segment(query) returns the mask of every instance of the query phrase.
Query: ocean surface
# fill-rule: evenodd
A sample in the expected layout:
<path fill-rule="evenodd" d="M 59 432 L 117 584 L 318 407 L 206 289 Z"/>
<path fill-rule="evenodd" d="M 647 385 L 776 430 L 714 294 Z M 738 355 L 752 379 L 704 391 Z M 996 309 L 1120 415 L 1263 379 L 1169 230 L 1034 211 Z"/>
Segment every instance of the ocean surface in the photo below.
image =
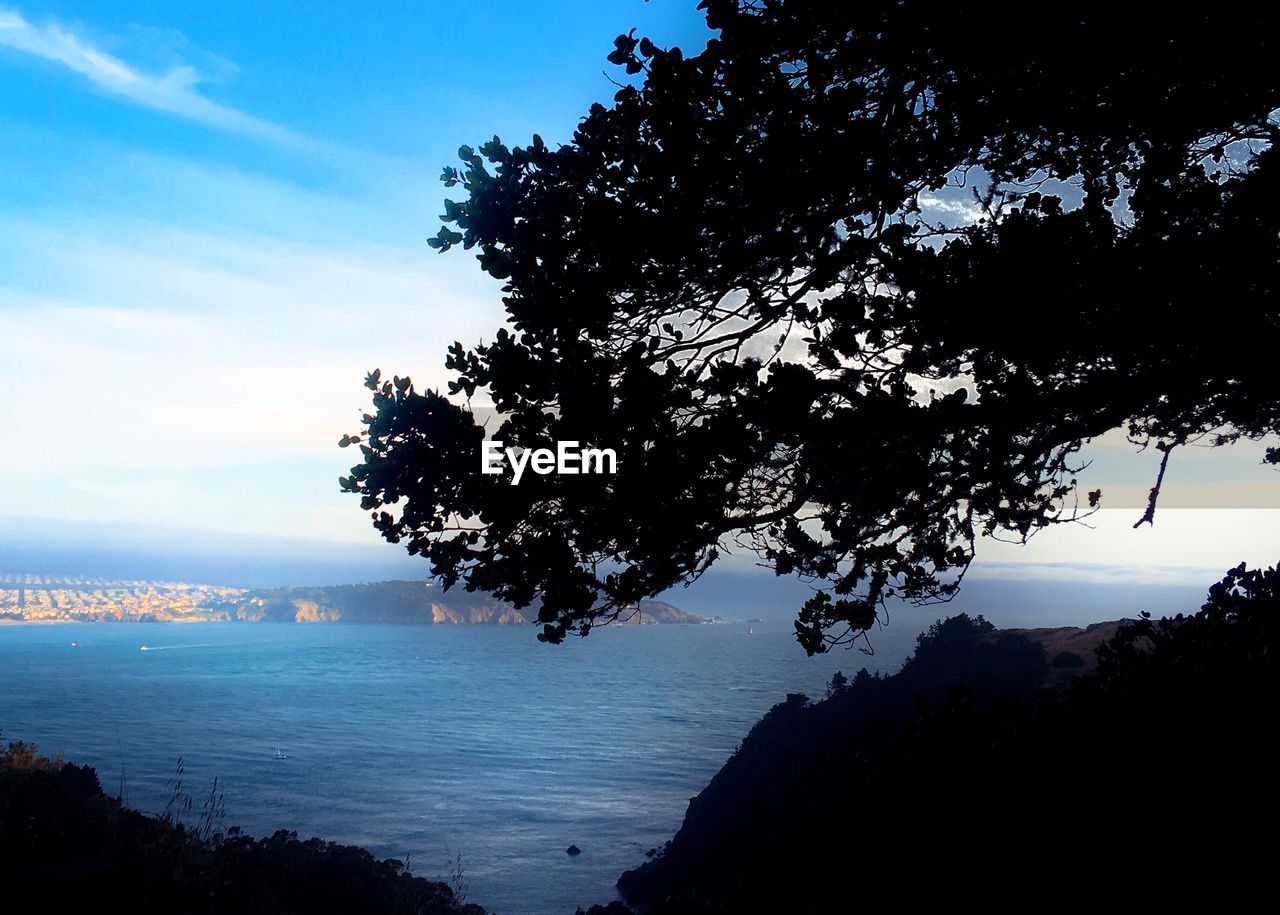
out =
<path fill-rule="evenodd" d="M 363 625 L 220 624 L 0 625 L 0 726 L 6 741 L 21 739 L 95 767 L 106 791 L 147 812 L 162 809 L 179 756 L 185 761 L 185 788 L 199 804 L 215 777 L 225 794 L 226 822 L 259 836 L 281 829 L 367 847 L 380 857 L 409 857 L 415 875 L 447 880 L 459 855 L 468 899 L 504 915 L 572 915 L 576 907 L 615 899 L 614 881 L 677 830 L 689 799 L 702 789 L 761 715 L 791 691 L 820 696 L 833 670 L 897 670 L 932 614 L 895 622 L 874 636 L 875 656 L 845 650 L 807 659 L 784 623 L 601 628 L 559 647 L 537 643 L 532 628 Z M 575 858 L 565 854 L 570 843 L 583 849 Z M 272 758 L 278 746 L 289 758 Z"/>

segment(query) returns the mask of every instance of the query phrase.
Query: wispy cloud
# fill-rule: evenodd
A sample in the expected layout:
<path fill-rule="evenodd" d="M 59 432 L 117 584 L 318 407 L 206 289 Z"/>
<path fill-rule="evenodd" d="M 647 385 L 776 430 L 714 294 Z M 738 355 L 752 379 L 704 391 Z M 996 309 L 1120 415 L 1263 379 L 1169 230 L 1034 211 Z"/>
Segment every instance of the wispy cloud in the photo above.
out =
<path fill-rule="evenodd" d="M 978 560 L 971 572 L 1005 570 L 1000 577 L 1009 577 L 1009 569 L 1052 568 L 1066 561 L 1074 565 L 1086 564 L 1100 568 L 1120 567 L 1146 569 L 1176 567 L 1197 570 L 1223 570 L 1244 561 L 1257 567 L 1276 563 L 1276 545 L 1280 540 L 1280 510 L 1168 508 L 1157 511 L 1155 526 L 1133 529 L 1136 514 L 1134 509 L 1107 509 L 1092 515 L 1086 523 L 1056 525 L 1036 534 L 1025 546 L 983 538 L 978 545 Z"/>
<path fill-rule="evenodd" d="M 0 519 L 16 516 L 145 521 L 181 512 L 196 527 L 365 541 L 371 530 L 363 513 L 335 484 L 356 459 L 335 445 L 342 433 L 356 430 L 369 402 L 361 381 L 371 368 L 412 376 L 420 386 L 443 384 L 445 347 L 454 339 L 474 343 L 502 322 L 499 288 L 468 257 L 436 256 L 421 242 L 423 214 L 436 211 L 426 192 L 401 171 L 361 170 L 368 180 L 330 186 L 75 138 L 60 148 L 38 134 L 19 134 L 21 148 L 59 166 L 40 170 L 0 151 L 0 199 L 18 197 L 28 184 L 40 187 L 39 206 L 0 207 L 0 424 L 26 432 L 0 453 L 0 476 L 24 482 L 0 487 Z M 104 172 L 116 178 L 109 197 L 93 191 L 91 182 Z"/>
<path fill-rule="evenodd" d="M 1114 585 L 1119 586 L 1150 585 L 1161 586 L 1174 585 L 1205 586 L 1221 578 L 1228 565 L 1185 564 L 1177 565 L 1108 563 L 1076 561 L 1072 558 L 1059 562 L 992 562 L 975 564 L 966 579 L 967 583 L 998 581 L 1053 582 L 1070 585 Z"/>
<path fill-rule="evenodd" d="M 0 7 L 0 45 L 33 57 L 58 64 L 87 79 L 102 92 L 131 103 L 193 121 L 218 130 L 245 135 L 293 149 L 303 149 L 313 146 L 313 141 L 285 128 L 216 102 L 201 93 L 202 74 L 188 64 L 175 65 L 162 73 L 146 72 L 103 50 L 56 22 L 39 25 L 28 22 L 18 10 Z"/>
<path fill-rule="evenodd" d="M 982 208 L 974 201 L 970 199 L 958 199 L 954 197 L 946 197 L 930 194 L 922 194 L 919 201 L 921 208 L 929 212 L 934 219 L 938 216 L 958 217 L 960 226 L 975 223 L 983 216 Z"/>
<path fill-rule="evenodd" d="M 352 244 L 303 244 L 272 239 L 190 233 L 164 226 L 106 224 L 55 229 L 0 219 L 0 247 L 68 281 L 47 292 L 0 285 L 0 414 L 5 428 L 24 430 L 0 455 L 0 475 L 24 483 L 0 487 L 0 519 L 17 515 L 143 521 L 180 514 L 195 526 L 363 542 L 370 539 L 368 519 L 335 482 L 359 457 L 336 447 L 340 434 L 357 430 L 368 401 L 362 378 L 373 367 L 412 376 L 422 387 L 444 383 L 444 348 L 450 340 L 476 341 L 501 320 L 485 278 L 466 260 L 438 259 L 417 248 L 361 248 Z"/>

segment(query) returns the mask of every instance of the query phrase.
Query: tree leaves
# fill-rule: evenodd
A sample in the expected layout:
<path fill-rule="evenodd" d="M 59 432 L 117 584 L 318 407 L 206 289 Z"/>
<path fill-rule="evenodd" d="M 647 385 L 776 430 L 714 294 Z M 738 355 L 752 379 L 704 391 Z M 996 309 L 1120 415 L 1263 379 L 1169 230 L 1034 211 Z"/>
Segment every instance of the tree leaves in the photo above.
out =
<path fill-rule="evenodd" d="M 818 592 L 799 612 L 796 635 L 809 652 L 858 637 L 890 594 L 922 602 L 951 596 L 983 536 L 1024 538 L 1100 506 L 1098 490 L 1077 497 L 1083 443 L 1116 427 L 1141 444 L 1258 439 L 1280 425 L 1272 363 L 1280 344 L 1280 185 L 1273 113 L 1280 105 L 1273 37 L 1260 12 L 1177 11 L 1163 16 L 1088 1 L 1032 41 L 1007 41 L 998 56 L 973 38 L 968 11 L 924 2 L 838 4 L 704 2 L 716 38 L 691 58 L 628 33 L 617 37 L 609 61 L 642 78 L 582 118 L 570 144 L 507 148 L 495 135 L 441 174 L 466 199 L 448 202 L 432 249 L 475 248 L 481 268 L 501 282 L 508 324 L 489 345 L 449 347 L 450 396 L 487 399 L 501 415 L 494 430 L 442 396 L 368 376 L 375 408 L 359 441 L 367 456 L 348 478 L 384 534 L 429 557 L 436 574 L 520 603 L 541 600 L 544 641 L 558 641 L 673 585 L 694 580 L 727 548 L 754 552 L 778 571 L 812 580 Z M 547 476 L 515 488 L 479 476 L 479 442 L 486 433 L 525 448 L 571 439 L 617 450 L 620 473 L 609 479 Z M 943 227 L 932 220 L 930 194 L 966 195 L 973 220 Z M 1021 22 L 1019 7 L 990 9 L 992 21 Z"/>

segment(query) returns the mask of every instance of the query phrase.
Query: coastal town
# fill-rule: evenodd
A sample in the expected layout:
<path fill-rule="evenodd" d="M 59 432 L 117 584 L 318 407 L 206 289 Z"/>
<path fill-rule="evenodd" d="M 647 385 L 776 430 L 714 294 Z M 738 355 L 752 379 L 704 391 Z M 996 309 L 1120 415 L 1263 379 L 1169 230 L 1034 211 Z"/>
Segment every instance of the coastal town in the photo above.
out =
<path fill-rule="evenodd" d="M 104 578 L 0 573 L 0 622 L 92 622 L 137 621 L 175 622 L 230 620 L 225 605 L 247 594 L 244 589 L 191 583 L 108 579 Z"/>

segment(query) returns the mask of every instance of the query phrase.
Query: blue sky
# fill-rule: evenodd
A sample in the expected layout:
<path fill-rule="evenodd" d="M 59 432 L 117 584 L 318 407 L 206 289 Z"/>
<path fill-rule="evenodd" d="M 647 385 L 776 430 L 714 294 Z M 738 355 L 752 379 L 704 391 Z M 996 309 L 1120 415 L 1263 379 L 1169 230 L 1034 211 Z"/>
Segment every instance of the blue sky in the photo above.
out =
<path fill-rule="evenodd" d="M 0 419 L 10 438 L 0 453 L 0 517 L 62 524 L 109 523 L 370 544 L 376 540 L 353 500 L 338 493 L 336 480 L 353 458 L 335 446 L 366 406 L 362 374 L 376 365 L 428 384 L 441 380 L 445 346 L 490 336 L 502 320 L 495 289 L 462 253 L 440 258 L 427 248 L 444 193 L 437 177 L 460 145 L 498 136 L 522 143 L 536 130 L 549 142 L 565 141 L 589 104 L 612 96 L 604 59 L 616 34 L 634 26 L 660 43 L 696 51 L 708 37 L 692 0 L 476 4 L 224 3 L 6 3 L 0 0 Z M 1091 539 L 1070 531 L 1032 551 L 992 550 L 992 565 L 1058 561 L 1217 566 L 1219 557 L 1277 542 L 1274 512 L 1170 512 L 1154 532 L 1125 533 L 1136 512 L 1123 508 Z M 1280 506 L 1276 475 L 1256 465 L 1262 449 L 1248 445 L 1228 455 L 1191 454 L 1170 467 L 1170 505 L 1248 506 L 1261 482 Z M 1136 504 L 1155 471 L 1151 457 L 1133 458 L 1119 442 L 1099 447 L 1098 472 L 1118 495 L 1110 504 Z"/>
<path fill-rule="evenodd" d="M 705 29 L 689 3 L 489 4 L 482 8 L 427 2 L 398 4 L 0 4 L 0 377 L 0 418 L 23 437 L 0 461 L 7 478 L 0 515 L 132 521 L 342 539 L 367 539 L 367 522 L 335 484 L 352 460 L 334 444 L 365 408 L 362 374 L 377 365 L 427 381 L 440 378 L 446 344 L 491 335 L 502 319 L 494 289 L 466 256 L 439 257 L 427 248 L 444 193 L 437 177 L 461 145 L 499 134 L 516 143 L 538 131 L 549 141 L 568 139 L 581 112 L 614 92 L 603 72 L 614 35 L 634 25 L 688 47 L 705 41 Z"/>

